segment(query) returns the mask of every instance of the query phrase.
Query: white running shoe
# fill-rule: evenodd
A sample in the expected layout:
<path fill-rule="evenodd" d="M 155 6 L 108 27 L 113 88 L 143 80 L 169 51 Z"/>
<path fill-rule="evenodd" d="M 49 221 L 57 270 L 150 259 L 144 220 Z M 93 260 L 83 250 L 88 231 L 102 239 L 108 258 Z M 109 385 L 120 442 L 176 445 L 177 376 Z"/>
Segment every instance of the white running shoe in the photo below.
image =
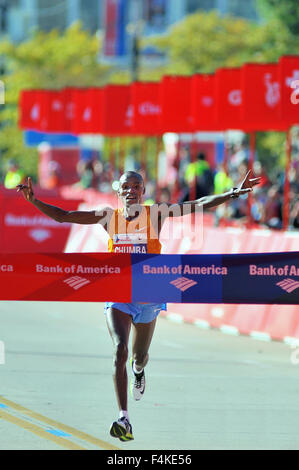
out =
<path fill-rule="evenodd" d="M 144 370 L 140 373 L 138 374 L 134 372 L 133 367 L 134 362 L 132 358 L 131 359 L 131 365 L 134 376 L 134 377 L 131 381 L 130 386 L 130 390 L 131 394 L 136 401 L 139 401 L 142 397 L 144 393 L 145 389 L 145 375 Z"/>

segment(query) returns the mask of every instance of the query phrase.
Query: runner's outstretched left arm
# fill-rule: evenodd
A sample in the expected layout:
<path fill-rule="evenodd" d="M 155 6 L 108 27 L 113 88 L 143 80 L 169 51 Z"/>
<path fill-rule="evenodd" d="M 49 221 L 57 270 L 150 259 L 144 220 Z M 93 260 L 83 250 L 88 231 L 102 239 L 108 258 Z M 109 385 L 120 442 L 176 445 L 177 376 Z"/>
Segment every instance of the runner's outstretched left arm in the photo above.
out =
<path fill-rule="evenodd" d="M 232 199 L 237 198 L 242 195 L 253 191 L 254 186 L 260 183 L 260 177 L 249 179 L 250 171 L 249 170 L 238 188 L 234 188 L 227 192 L 222 194 L 216 195 L 205 196 L 195 201 L 187 201 L 186 204 L 191 203 L 195 204 L 204 208 L 212 208 L 222 204 Z"/>
<path fill-rule="evenodd" d="M 190 208 L 190 212 L 194 212 L 198 208 L 206 209 L 216 207 L 226 202 L 253 191 L 254 186 L 260 183 L 260 178 L 250 178 L 250 172 L 249 170 L 245 177 L 239 186 L 239 187 L 234 188 L 227 192 L 221 194 L 205 196 L 199 199 L 191 201 L 187 201 L 183 203 L 179 204 L 167 204 L 165 203 L 156 205 L 156 211 L 159 215 L 159 225 L 161 228 L 166 218 L 180 217 L 185 214 L 183 207 L 188 205 Z"/>

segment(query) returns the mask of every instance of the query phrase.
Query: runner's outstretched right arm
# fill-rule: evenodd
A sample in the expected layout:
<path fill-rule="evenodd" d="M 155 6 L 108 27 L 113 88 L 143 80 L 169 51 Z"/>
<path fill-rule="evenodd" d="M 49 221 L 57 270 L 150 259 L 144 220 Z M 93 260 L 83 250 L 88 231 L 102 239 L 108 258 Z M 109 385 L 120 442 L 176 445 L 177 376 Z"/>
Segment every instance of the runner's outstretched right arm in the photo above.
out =
<path fill-rule="evenodd" d="M 32 182 L 30 177 L 28 177 L 27 184 L 21 184 L 17 186 L 17 192 L 22 191 L 25 199 L 30 202 L 38 209 L 43 213 L 56 221 L 60 223 L 66 222 L 70 223 L 85 224 L 95 224 L 99 223 L 103 225 L 107 224 L 107 218 L 113 210 L 109 207 L 105 208 L 100 211 L 67 211 L 63 209 L 43 202 L 35 198 L 32 186 Z"/>

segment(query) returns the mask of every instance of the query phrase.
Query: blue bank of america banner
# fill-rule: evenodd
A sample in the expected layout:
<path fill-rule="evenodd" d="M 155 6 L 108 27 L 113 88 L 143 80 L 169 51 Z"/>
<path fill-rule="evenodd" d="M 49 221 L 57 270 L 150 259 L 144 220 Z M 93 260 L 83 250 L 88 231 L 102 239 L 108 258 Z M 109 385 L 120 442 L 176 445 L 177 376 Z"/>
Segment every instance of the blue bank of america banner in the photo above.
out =
<path fill-rule="evenodd" d="M 132 283 L 132 302 L 147 302 L 196 303 L 264 304 L 299 304 L 299 253 L 295 252 L 283 253 L 215 255 L 131 255 Z"/>

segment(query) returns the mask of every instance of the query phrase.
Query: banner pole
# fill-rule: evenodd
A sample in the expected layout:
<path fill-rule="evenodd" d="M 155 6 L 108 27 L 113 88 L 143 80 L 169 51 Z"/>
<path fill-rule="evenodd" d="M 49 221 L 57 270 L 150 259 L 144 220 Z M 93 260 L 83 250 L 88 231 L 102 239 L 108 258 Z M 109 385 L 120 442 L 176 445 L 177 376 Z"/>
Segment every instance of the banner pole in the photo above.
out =
<path fill-rule="evenodd" d="M 228 174 L 228 168 L 229 150 L 229 143 L 227 133 L 227 131 L 225 131 L 224 136 L 224 147 L 223 164 L 223 168 L 226 174 L 227 176 Z M 218 162 L 215 162 L 215 166 L 216 164 Z"/>
<path fill-rule="evenodd" d="M 287 230 L 289 225 L 290 193 L 290 183 L 289 176 L 291 164 L 292 146 L 291 128 L 289 128 L 286 133 L 286 151 L 285 174 L 284 189 L 283 212 L 283 230 Z"/>
<path fill-rule="evenodd" d="M 148 142 L 147 137 L 143 137 L 142 139 L 141 148 L 141 170 L 144 181 L 146 184 L 147 174 L 147 158 Z"/>
<path fill-rule="evenodd" d="M 197 160 L 196 157 L 196 152 L 197 148 L 196 143 L 197 143 L 195 134 L 192 134 L 192 138 L 190 151 L 191 155 L 191 163 L 195 165 Z M 195 173 L 193 181 L 189 184 L 191 184 L 190 191 L 190 200 L 194 200 L 196 199 L 196 195 L 197 177 L 196 169 L 195 168 Z"/>
<path fill-rule="evenodd" d="M 156 202 L 159 202 L 160 200 L 160 195 L 159 176 L 159 157 L 161 149 L 162 143 L 162 137 L 160 136 L 156 136 L 156 142 L 155 161 L 155 172 L 156 192 Z"/>
<path fill-rule="evenodd" d="M 176 154 L 175 158 L 174 165 L 177 171 L 177 177 L 174 184 L 172 189 L 172 193 L 171 197 L 173 201 L 177 200 L 179 194 L 181 189 L 179 179 L 180 158 L 181 148 L 181 135 L 177 133 L 178 137 L 177 146 L 176 150 Z"/>
<path fill-rule="evenodd" d="M 249 151 L 248 168 L 251 172 L 251 176 L 252 178 L 252 173 L 255 156 L 256 144 L 256 131 L 251 131 L 249 137 Z M 247 213 L 248 221 L 247 225 L 249 229 L 251 227 L 253 222 L 252 217 L 252 211 L 251 213 L 252 207 L 252 194 L 248 193 Z"/>
<path fill-rule="evenodd" d="M 113 137 L 109 137 L 109 159 L 111 167 L 111 172 L 110 170 L 111 178 L 111 182 L 112 184 L 115 178 L 115 170 L 116 172 L 115 163 L 115 151 L 114 142 L 115 144 Z"/>
<path fill-rule="evenodd" d="M 119 168 L 120 174 L 123 174 L 125 166 L 125 157 L 126 141 L 126 137 L 120 137 L 119 144 Z"/>

